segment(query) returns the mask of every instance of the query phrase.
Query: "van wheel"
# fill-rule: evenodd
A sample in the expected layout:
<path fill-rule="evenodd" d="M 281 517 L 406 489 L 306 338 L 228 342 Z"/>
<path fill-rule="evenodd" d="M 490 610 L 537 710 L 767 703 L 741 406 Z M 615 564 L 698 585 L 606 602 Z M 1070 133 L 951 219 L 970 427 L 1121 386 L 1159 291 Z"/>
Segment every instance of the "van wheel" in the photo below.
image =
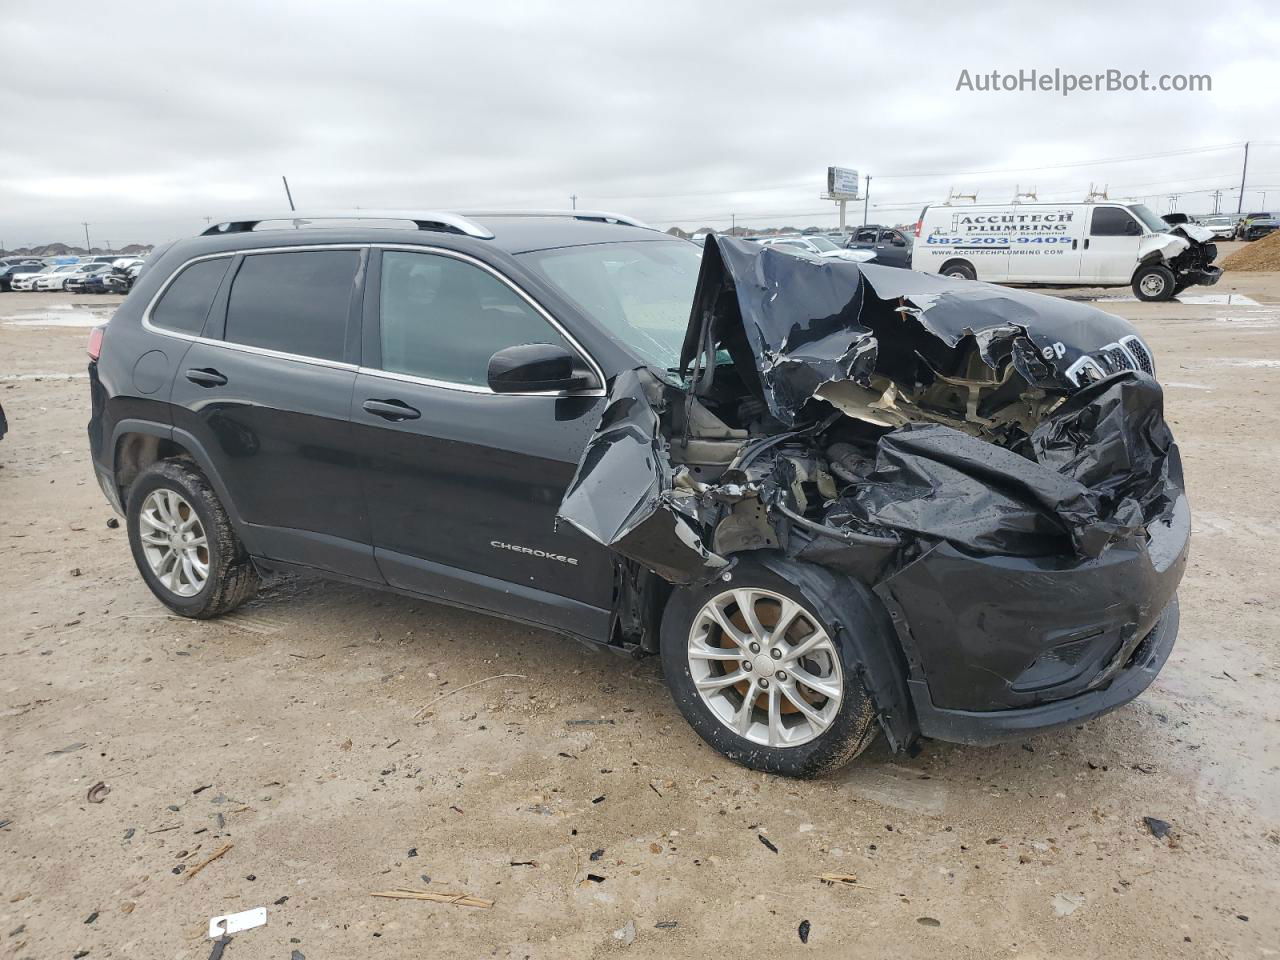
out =
<path fill-rule="evenodd" d="M 809 594 L 753 557 L 740 558 L 728 582 L 720 578 L 710 585 L 676 589 L 669 600 L 661 625 L 661 651 L 666 682 L 679 709 L 702 739 L 734 761 L 761 772 L 809 778 L 841 766 L 865 751 L 879 730 L 877 712 L 861 681 L 855 638 L 862 632 L 883 629 L 867 602 L 857 606 L 866 613 L 854 622 L 837 621 L 822 596 Z M 784 572 L 788 563 L 800 569 L 805 565 L 785 560 L 776 566 Z"/>
<path fill-rule="evenodd" d="M 959 279 L 971 280 L 976 280 L 976 271 L 972 265 L 966 261 L 960 260 L 948 262 L 939 272 L 944 276 Z"/>
<path fill-rule="evenodd" d="M 173 611 L 188 618 L 207 619 L 229 612 L 256 594 L 260 580 L 223 507 L 203 474 L 189 460 L 180 459 L 155 462 L 140 474 L 130 488 L 127 505 L 128 537 L 137 568 L 156 597 Z"/>
<path fill-rule="evenodd" d="M 1171 299 L 1175 293 L 1175 278 L 1171 270 L 1159 263 L 1140 268 L 1133 277 L 1132 288 L 1136 297 L 1143 301 L 1161 301 Z"/>

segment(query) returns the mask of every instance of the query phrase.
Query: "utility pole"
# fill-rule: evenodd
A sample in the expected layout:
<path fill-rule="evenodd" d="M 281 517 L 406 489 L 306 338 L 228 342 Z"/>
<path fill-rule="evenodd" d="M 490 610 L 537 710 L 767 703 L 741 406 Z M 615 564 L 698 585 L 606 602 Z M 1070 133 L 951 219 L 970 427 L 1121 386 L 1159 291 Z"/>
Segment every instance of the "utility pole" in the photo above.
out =
<path fill-rule="evenodd" d="M 1212 195 L 1214 199 L 1214 207 L 1213 212 L 1216 216 L 1220 211 L 1220 201 L 1223 193 L 1224 192 L 1220 189 L 1214 191 Z"/>
<path fill-rule="evenodd" d="M 570 194 L 571 205 L 571 209 L 576 210 L 576 201 L 579 197 L 575 194 Z"/>
<path fill-rule="evenodd" d="M 1237 210 L 1238 215 L 1242 213 L 1243 199 L 1245 188 L 1249 147 L 1249 141 L 1244 144 L 1244 153 L 1240 191 Z"/>
<path fill-rule="evenodd" d="M 85 222 L 81 222 L 85 230 L 86 246 L 87 252 L 92 253 L 92 248 L 90 243 L 89 230 L 89 223 Z"/>
<path fill-rule="evenodd" d="M 1176 194 L 1171 194 L 1168 198 L 1170 202 L 1169 212 L 1171 213 L 1176 210 L 1176 204 L 1181 194 L 1174 193 Z"/>
<path fill-rule="evenodd" d="M 291 193 L 286 176 L 282 175 L 282 180 L 291 212 L 297 209 L 296 208 L 292 199 Z"/>
<path fill-rule="evenodd" d="M 870 184 L 872 177 L 866 174 L 865 178 L 866 184 L 864 194 L 864 222 L 863 227 L 868 224 L 869 197 L 870 189 Z"/>
<path fill-rule="evenodd" d="M 731 236 L 736 236 L 736 213 L 731 213 Z"/>

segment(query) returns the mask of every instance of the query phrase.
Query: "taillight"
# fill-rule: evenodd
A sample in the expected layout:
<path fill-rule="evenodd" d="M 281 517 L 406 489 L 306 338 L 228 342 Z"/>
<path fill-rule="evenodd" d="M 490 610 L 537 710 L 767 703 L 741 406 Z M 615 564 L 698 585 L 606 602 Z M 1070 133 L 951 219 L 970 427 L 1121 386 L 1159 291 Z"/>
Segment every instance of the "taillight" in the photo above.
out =
<path fill-rule="evenodd" d="M 89 358 L 95 362 L 99 360 L 101 354 L 106 328 L 105 324 L 91 328 L 87 350 Z"/>
<path fill-rule="evenodd" d="M 921 234 L 923 223 L 923 219 L 916 221 L 914 228 L 914 237 L 919 238 Z"/>

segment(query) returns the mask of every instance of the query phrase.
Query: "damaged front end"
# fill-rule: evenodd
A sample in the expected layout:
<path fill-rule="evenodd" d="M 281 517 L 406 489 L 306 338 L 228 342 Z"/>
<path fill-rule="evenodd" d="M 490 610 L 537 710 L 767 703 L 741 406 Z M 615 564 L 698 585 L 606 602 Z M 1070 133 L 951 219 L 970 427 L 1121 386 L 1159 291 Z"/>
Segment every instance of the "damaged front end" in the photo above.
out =
<path fill-rule="evenodd" d="M 1212 231 L 1199 225 L 1187 223 L 1171 228 L 1170 233 L 1185 242 L 1185 249 L 1165 251 L 1161 255 L 1175 276 L 1175 294 L 1192 285 L 1215 285 L 1222 276 L 1222 268 L 1213 264 L 1218 254 Z"/>
<path fill-rule="evenodd" d="M 1163 663 L 1176 631 L 1176 589 L 1186 559 L 1189 521 L 1178 451 L 1165 422 L 1150 352 L 1128 323 L 1084 304 L 896 269 L 802 258 L 729 238 L 708 237 L 676 383 L 645 367 L 615 377 L 605 412 L 560 508 L 559 517 L 620 554 L 630 575 L 645 569 L 674 584 L 698 584 L 726 574 L 743 551 L 764 550 L 859 580 L 881 598 L 896 631 L 910 702 L 876 704 L 891 743 L 902 748 L 915 733 L 973 742 L 1093 715 L 1136 696 Z"/>

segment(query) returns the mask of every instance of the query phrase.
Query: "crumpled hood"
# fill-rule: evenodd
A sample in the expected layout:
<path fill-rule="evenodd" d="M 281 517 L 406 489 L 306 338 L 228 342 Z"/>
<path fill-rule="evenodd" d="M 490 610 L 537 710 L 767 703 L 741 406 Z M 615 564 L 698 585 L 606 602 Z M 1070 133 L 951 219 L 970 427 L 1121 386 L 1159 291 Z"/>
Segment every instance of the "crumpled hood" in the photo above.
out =
<path fill-rule="evenodd" d="M 740 330 L 753 358 L 734 356 L 740 372 L 753 365 L 759 372 L 759 381 L 747 374 L 748 387 L 758 390 L 776 418 L 787 425 L 795 424 L 800 409 L 823 381 L 848 379 L 866 385 L 872 373 L 893 361 L 881 357 L 881 343 L 916 322 L 951 348 L 970 335 L 976 339 L 985 362 L 994 369 L 1006 357 L 1029 384 L 1068 390 L 1075 386 L 1065 373 L 1084 355 L 1137 333 L 1127 321 L 1088 305 L 987 284 L 869 264 L 801 258 L 742 240 L 708 236 L 680 360 L 682 370 L 689 371 L 697 356 L 715 343 L 735 352 Z"/>

